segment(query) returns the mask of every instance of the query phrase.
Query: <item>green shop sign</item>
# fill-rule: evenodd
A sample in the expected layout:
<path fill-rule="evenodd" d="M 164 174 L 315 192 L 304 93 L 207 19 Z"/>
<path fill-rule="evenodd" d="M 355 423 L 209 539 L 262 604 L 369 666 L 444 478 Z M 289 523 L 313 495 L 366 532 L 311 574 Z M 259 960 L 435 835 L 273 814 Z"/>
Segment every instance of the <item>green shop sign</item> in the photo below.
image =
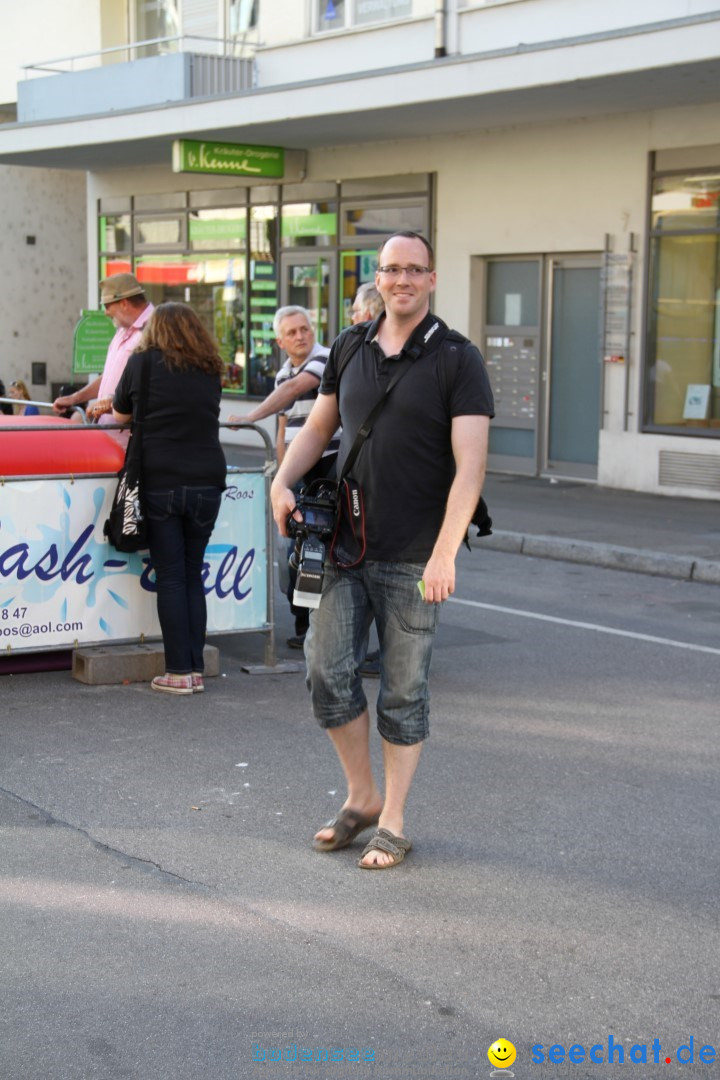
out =
<path fill-rule="evenodd" d="M 282 234 L 285 239 L 291 238 L 321 236 L 335 236 L 337 225 L 335 213 L 319 213 L 296 216 L 284 215 L 282 221 Z"/>
<path fill-rule="evenodd" d="M 110 318 L 101 311 L 93 310 L 83 310 L 81 318 L 74 329 L 72 370 L 74 374 L 97 373 L 103 370 L 109 345 L 115 333 L 115 328 Z"/>
<path fill-rule="evenodd" d="M 178 173 L 197 173 L 257 177 L 282 177 L 284 173 L 284 152 L 283 148 L 188 140 L 182 140 L 173 142 L 173 172 Z"/>
<path fill-rule="evenodd" d="M 245 240 L 246 232 L 246 223 L 244 218 L 223 218 L 199 219 L 191 217 L 189 223 L 189 235 L 191 243 L 204 243 L 216 242 L 216 246 L 236 244 Z"/>

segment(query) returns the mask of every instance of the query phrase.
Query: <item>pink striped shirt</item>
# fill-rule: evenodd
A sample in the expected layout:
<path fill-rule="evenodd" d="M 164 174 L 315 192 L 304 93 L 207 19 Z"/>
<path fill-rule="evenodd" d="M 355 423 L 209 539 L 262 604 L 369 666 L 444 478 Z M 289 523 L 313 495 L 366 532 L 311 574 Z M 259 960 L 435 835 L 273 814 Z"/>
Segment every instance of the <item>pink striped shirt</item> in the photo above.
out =
<path fill-rule="evenodd" d="M 124 370 L 129 357 L 138 345 L 143 327 L 148 320 L 154 309 L 152 303 L 148 303 L 131 327 L 127 328 L 122 327 L 118 328 L 108 348 L 107 356 L 98 393 L 98 398 L 113 397 L 116 387 Z M 99 419 L 99 423 L 114 423 L 112 413 L 102 415 Z"/>

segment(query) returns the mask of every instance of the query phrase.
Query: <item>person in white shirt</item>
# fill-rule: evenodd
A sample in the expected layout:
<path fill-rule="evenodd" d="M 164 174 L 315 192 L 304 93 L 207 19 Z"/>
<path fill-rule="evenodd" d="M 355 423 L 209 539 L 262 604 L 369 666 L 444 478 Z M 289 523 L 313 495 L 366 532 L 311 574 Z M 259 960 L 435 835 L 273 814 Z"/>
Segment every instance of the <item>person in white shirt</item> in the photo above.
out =
<path fill-rule="evenodd" d="M 282 463 L 287 446 L 302 428 L 317 397 L 329 349 L 317 343 L 310 314 L 305 308 L 293 305 L 279 308 L 274 317 L 273 327 L 278 345 L 287 353 L 287 359 L 276 375 L 274 390 L 246 416 L 230 415 L 229 423 L 256 422 L 273 415 L 278 415 L 276 446 L 278 463 Z M 298 488 L 313 479 L 330 475 L 333 471 L 341 434 L 339 429 L 330 441 L 318 463 L 299 481 Z M 291 597 L 294 586 L 294 576 L 291 571 L 288 597 L 295 622 L 295 633 L 287 642 L 291 648 L 302 649 L 309 622 L 309 609 L 293 605 Z"/>

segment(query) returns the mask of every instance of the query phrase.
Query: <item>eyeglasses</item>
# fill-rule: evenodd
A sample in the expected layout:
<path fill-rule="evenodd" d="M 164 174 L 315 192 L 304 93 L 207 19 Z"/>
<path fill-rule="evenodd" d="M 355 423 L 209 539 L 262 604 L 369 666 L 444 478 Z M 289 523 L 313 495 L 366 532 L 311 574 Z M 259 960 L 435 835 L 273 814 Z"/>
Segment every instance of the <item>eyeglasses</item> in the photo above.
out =
<path fill-rule="evenodd" d="M 378 267 L 378 273 L 392 279 L 398 279 L 404 271 L 412 281 L 419 279 L 424 275 L 431 272 L 430 268 L 426 266 L 411 265 L 406 267 L 393 265 Z"/>

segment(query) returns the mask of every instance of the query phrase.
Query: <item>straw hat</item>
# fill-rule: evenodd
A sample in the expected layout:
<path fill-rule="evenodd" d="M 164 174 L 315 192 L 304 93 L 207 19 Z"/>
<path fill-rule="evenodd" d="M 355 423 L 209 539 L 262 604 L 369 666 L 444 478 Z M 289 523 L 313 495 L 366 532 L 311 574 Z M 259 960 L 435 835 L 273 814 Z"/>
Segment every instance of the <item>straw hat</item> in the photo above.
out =
<path fill-rule="evenodd" d="M 145 289 L 132 273 L 120 273 L 108 277 L 100 281 L 101 296 L 100 301 L 103 306 L 136 296 L 144 295 Z"/>

